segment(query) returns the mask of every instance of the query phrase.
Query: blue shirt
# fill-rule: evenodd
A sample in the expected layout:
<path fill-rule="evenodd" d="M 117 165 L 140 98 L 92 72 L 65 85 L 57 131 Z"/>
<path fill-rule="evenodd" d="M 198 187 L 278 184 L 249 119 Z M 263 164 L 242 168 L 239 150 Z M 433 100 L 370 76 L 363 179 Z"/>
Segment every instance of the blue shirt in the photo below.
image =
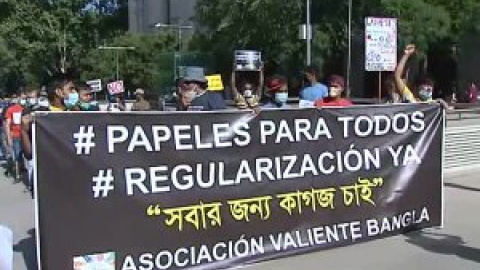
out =
<path fill-rule="evenodd" d="M 313 85 L 305 88 L 301 90 L 300 94 L 300 98 L 304 100 L 312 101 L 316 101 L 317 100 L 325 97 L 328 96 L 328 90 L 326 86 L 320 83 L 317 83 Z"/>

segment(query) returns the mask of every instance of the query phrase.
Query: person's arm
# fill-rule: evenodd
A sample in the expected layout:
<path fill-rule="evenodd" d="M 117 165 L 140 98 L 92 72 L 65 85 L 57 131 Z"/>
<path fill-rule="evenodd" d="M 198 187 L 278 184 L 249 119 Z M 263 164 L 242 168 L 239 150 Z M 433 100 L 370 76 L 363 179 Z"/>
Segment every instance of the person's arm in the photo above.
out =
<path fill-rule="evenodd" d="M 231 77 L 231 85 L 232 93 L 234 98 L 238 95 L 238 91 L 236 87 L 236 73 L 234 69 L 233 69 Z"/>
<path fill-rule="evenodd" d="M 22 148 L 24 155 L 26 159 L 31 160 L 32 158 L 32 146 L 30 138 L 32 116 L 29 114 L 27 115 L 22 116 L 22 123 L 21 136 Z"/>
<path fill-rule="evenodd" d="M 126 111 L 126 107 L 125 103 L 121 100 L 118 100 L 117 102 L 119 110 L 124 111 Z"/>
<path fill-rule="evenodd" d="M 11 131 L 10 126 L 11 128 L 13 115 L 8 109 L 5 115 L 5 125 L 6 143 L 9 148 L 13 143 Z"/>
<path fill-rule="evenodd" d="M 415 52 L 415 45 L 411 44 L 406 47 L 404 54 L 401 59 L 395 71 L 395 80 L 396 86 L 399 92 L 404 96 L 404 94 L 406 86 L 403 80 L 402 81 L 402 76 L 404 72 L 406 64 L 411 55 Z"/>
<path fill-rule="evenodd" d="M 261 97 L 264 86 L 264 72 L 263 67 L 262 67 L 259 72 L 260 72 L 259 77 L 259 81 L 256 93 L 254 94 L 258 97 Z"/>

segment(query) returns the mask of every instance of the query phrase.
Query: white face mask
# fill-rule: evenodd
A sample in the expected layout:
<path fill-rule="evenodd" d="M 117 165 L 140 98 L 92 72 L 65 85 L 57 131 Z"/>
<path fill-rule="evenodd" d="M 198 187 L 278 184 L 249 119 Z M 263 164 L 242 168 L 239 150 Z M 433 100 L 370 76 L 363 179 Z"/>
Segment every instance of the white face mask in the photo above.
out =
<path fill-rule="evenodd" d="M 342 93 L 342 88 L 338 87 L 330 87 L 329 89 L 329 93 L 330 97 L 332 97 L 337 98 L 335 97 L 340 97 Z"/>
<path fill-rule="evenodd" d="M 47 98 L 46 97 L 42 97 L 38 99 L 38 105 L 42 107 L 47 107 L 48 109 L 49 105 L 49 102 Z"/>
<path fill-rule="evenodd" d="M 191 100 L 195 99 L 197 93 L 194 91 L 187 91 L 182 94 L 188 101 L 193 101 Z"/>
<path fill-rule="evenodd" d="M 275 93 L 275 99 L 278 103 L 282 104 L 282 105 L 287 103 L 288 97 L 288 93 L 284 92 L 279 92 L 281 93 Z"/>
<path fill-rule="evenodd" d="M 244 97 L 247 98 L 251 97 L 252 95 L 252 91 L 248 89 L 249 90 L 245 90 L 244 93 Z"/>
<path fill-rule="evenodd" d="M 37 105 L 38 101 L 37 98 L 28 98 L 27 103 L 27 104 L 32 105 Z"/>

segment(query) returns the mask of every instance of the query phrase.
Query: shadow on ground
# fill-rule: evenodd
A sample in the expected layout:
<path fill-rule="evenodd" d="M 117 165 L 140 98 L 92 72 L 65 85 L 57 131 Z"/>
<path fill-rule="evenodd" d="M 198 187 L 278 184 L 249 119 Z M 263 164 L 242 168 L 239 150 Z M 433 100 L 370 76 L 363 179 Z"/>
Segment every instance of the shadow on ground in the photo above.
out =
<path fill-rule="evenodd" d="M 21 253 L 24 258 L 24 261 L 28 270 L 36 270 L 38 269 L 37 265 L 36 248 L 36 244 L 35 231 L 33 228 L 28 231 L 29 236 L 28 237 L 24 239 L 19 241 L 18 243 L 14 245 L 14 251 L 17 252 Z"/>
<path fill-rule="evenodd" d="M 452 235 L 437 233 L 428 232 L 422 231 L 412 232 L 405 234 L 406 238 L 407 236 L 406 242 L 422 248 L 428 251 L 439 254 L 450 255 L 454 255 L 466 260 L 469 260 L 475 262 L 480 263 L 480 249 L 475 248 L 467 246 L 461 237 Z"/>
<path fill-rule="evenodd" d="M 461 189 L 469 191 L 480 192 L 480 188 L 471 187 L 458 184 L 450 183 L 445 183 L 445 187 L 455 188 L 457 189 Z"/>

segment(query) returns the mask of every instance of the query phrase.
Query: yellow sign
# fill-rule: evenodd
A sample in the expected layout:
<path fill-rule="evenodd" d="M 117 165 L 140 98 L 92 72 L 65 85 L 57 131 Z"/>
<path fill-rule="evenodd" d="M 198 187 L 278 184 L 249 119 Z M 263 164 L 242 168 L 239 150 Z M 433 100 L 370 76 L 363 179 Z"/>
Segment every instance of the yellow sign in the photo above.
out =
<path fill-rule="evenodd" d="M 214 74 L 216 75 L 206 76 L 206 77 L 208 81 L 208 86 L 207 90 L 212 91 L 223 91 L 224 89 L 224 88 L 221 75 L 219 74 Z"/>

